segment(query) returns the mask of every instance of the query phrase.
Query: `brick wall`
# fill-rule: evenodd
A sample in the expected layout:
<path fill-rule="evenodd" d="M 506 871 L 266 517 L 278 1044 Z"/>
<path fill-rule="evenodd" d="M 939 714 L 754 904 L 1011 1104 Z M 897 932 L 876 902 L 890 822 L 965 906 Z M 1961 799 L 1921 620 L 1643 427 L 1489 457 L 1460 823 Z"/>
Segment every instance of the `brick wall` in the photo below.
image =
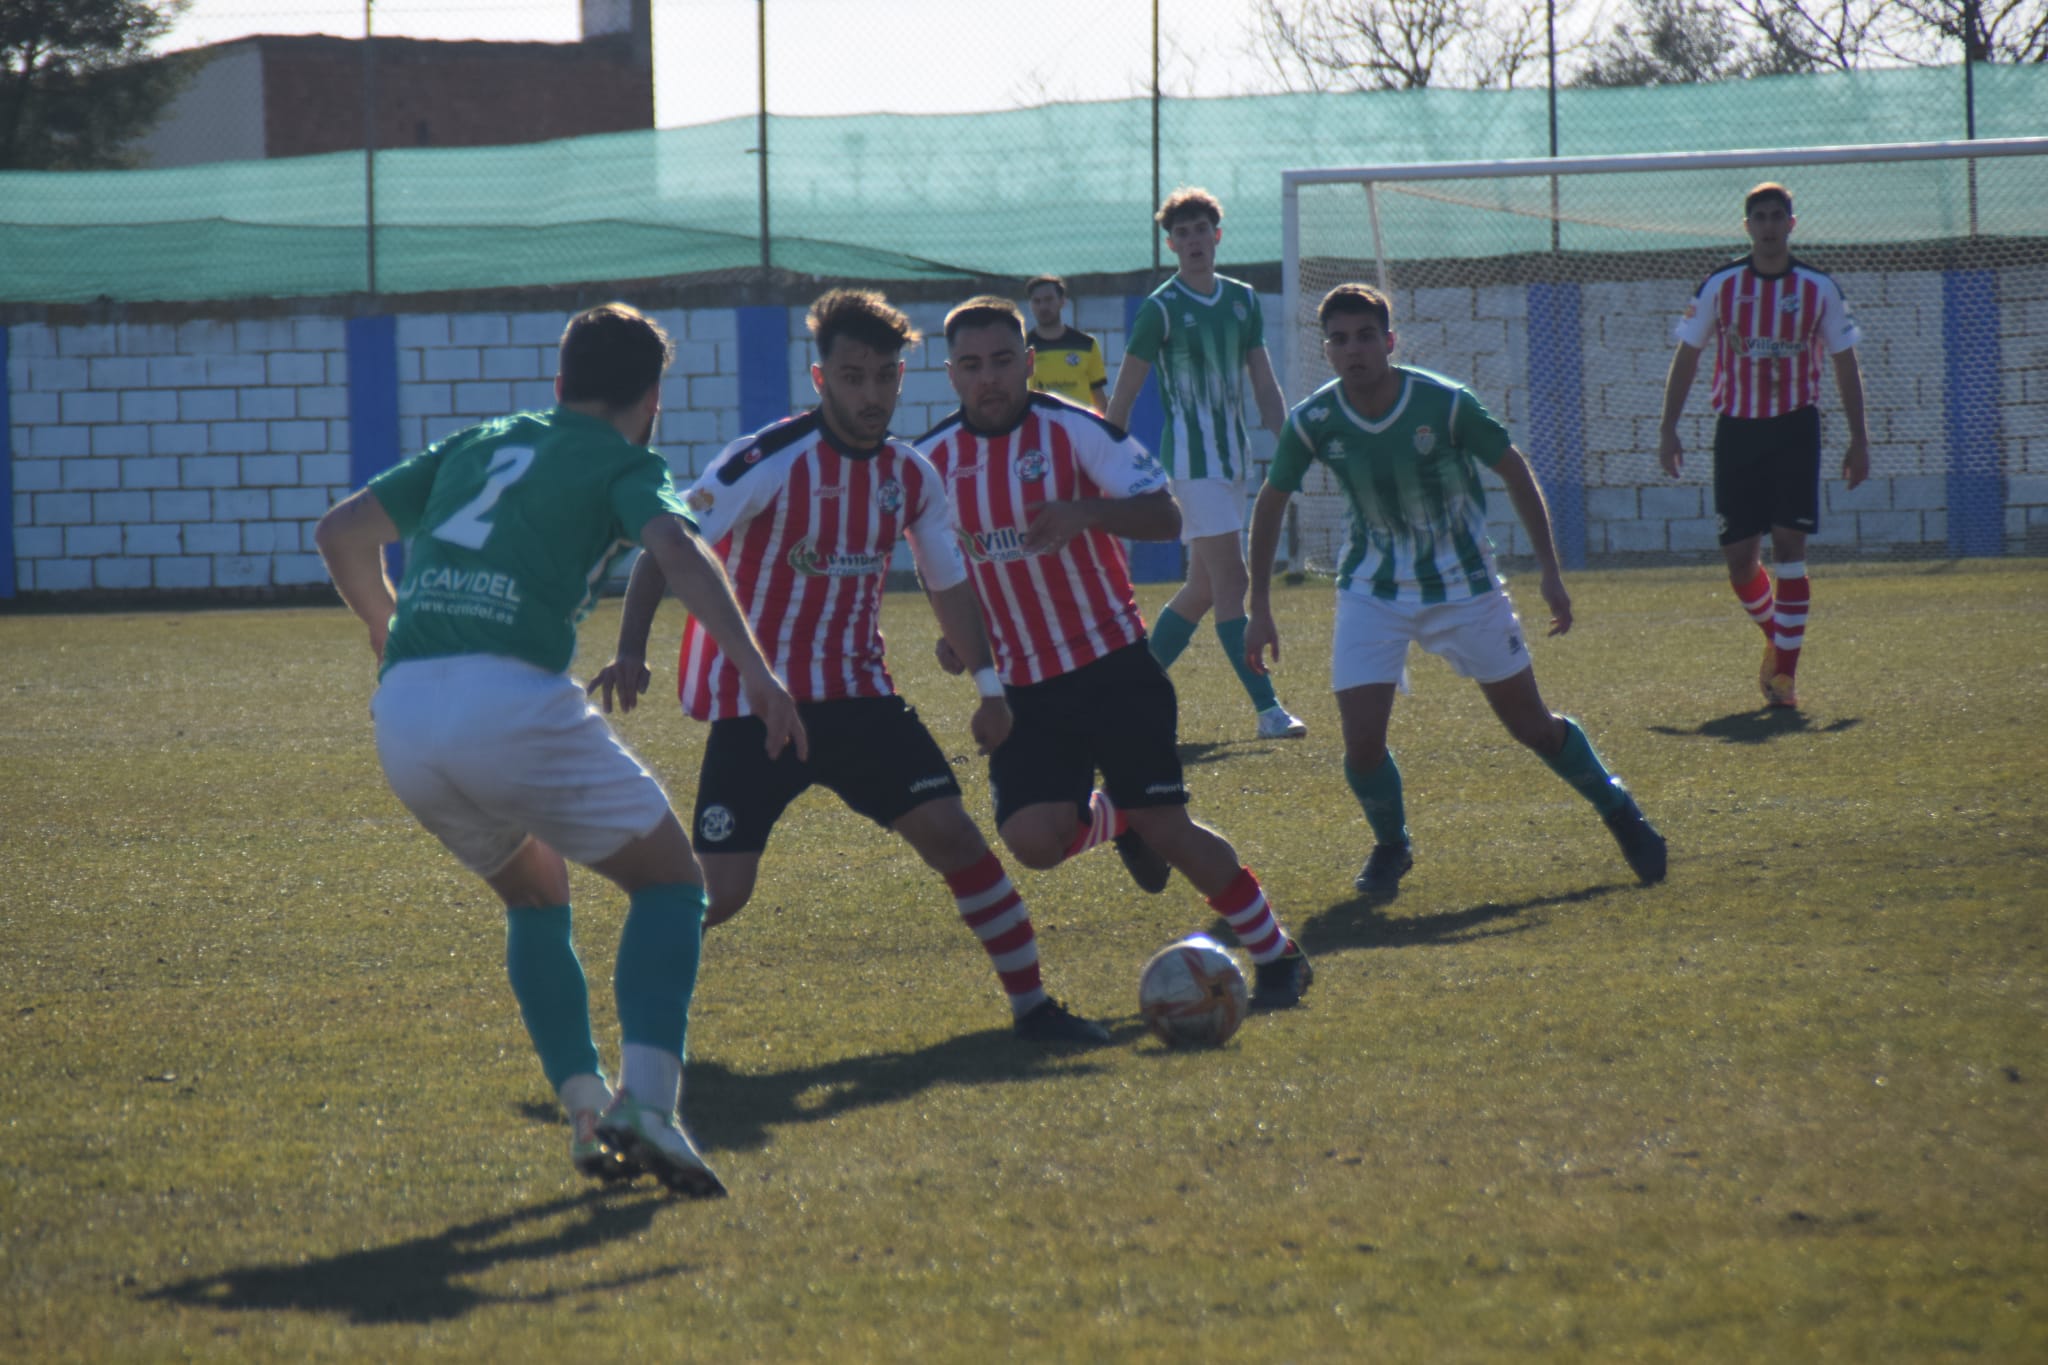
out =
<path fill-rule="evenodd" d="M 351 484 L 350 386 L 377 378 L 350 375 L 345 321 L 312 315 L 154 324 L 15 325 L 5 330 L 16 591 L 25 593 L 286 588 L 325 581 L 311 538 L 314 522 Z M 1589 286 L 1580 295 L 1584 526 L 1590 555 L 1712 556 L 1705 376 L 1696 384 L 1684 432 L 1690 454 L 1684 480 L 1667 481 L 1654 466 L 1655 414 L 1668 357 L 1669 286 Z M 1945 431 L 1940 276 L 1902 274 L 1842 277 L 1868 338 L 1862 348 L 1878 470 L 1855 492 L 1827 478 L 1822 546 L 1943 553 L 1952 451 Z M 409 453 L 480 419 L 552 403 L 553 352 L 564 314 L 479 311 L 398 316 L 395 384 L 399 450 Z M 2004 466 L 2004 548 L 2039 551 L 2048 535 L 2048 268 L 2000 277 L 1998 419 Z M 1401 357 L 1473 381 L 1526 448 L 1531 411 L 1526 291 L 1507 288 L 1405 291 L 1395 297 Z M 681 482 L 693 479 L 740 430 L 741 348 L 734 308 L 656 310 L 678 345 L 656 443 Z M 911 355 L 896 427 L 913 436 L 938 421 L 955 403 L 943 371 L 942 304 L 906 308 L 932 340 Z M 1077 298 L 1077 324 L 1101 337 L 1112 376 L 1122 355 L 1124 298 Z M 812 401 L 804 309 L 786 309 L 785 379 L 793 406 Z M 1528 550 L 1503 496 L 1490 499 L 1495 543 L 1511 554 Z M 1292 335 L 1275 325 L 1270 341 L 1282 376 Z M 1323 376 L 1305 372 L 1288 383 L 1295 398 Z M 1838 418 L 1824 469 L 1840 461 Z M 1269 320 L 1282 317 L 1279 298 L 1262 296 Z"/>

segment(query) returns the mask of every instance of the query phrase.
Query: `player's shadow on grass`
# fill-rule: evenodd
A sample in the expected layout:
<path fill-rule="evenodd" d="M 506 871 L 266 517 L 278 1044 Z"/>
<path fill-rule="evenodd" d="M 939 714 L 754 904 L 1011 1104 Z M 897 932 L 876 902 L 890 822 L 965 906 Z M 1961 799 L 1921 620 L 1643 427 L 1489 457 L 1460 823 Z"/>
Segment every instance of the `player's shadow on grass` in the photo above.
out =
<path fill-rule="evenodd" d="M 981 1030 L 913 1051 L 880 1053 L 761 1073 L 737 1071 L 715 1059 L 695 1054 L 687 1067 L 686 1102 L 691 1132 L 705 1151 L 750 1150 L 768 1145 L 772 1128 L 827 1120 L 854 1110 L 906 1100 L 935 1085 L 968 1086 L 1022 1083 L 1054 1076 L 1083 1076 L 1101 1069 L 1087 1061 L 1086 1050 L 1056 1050 L 1019 1040 L 1006 1030 Z M 521 1105 L 521 1112 L 538 1123 L 559 1126 L 559 1112 L 553 1102 Z M 1129 1043 L 1143 1028 L 1135 1019 L 1110 1026 L 1115 1045 Z"/>
<path fill-rule="evenodd" d="M 592 1190 L 391 1244 L 297 1262 L 256 1264 L 185 1279 L 142 1294 L 141 1299 L 196 1308 L 335 1314 L 357 1324 L 434 1323 L 459 1317 L 479 1307 L 508 1303 L 543 1305 L 688 1273 L 693 1267 L 680 1263 L 630 1274 L 522 1292 L 492 1292 L 463 1282 L 513 1263 L 568 1264 L 601 1244 L 646 1231 L 658 1210 L 674 1202 L 648 1185 L 648 1196 L 622 1199 Z"/>
<path fill-rule="evenodd" d="M 1177 745 L 1178 758 L 1184 768 L 1201 766 L 1219 762 L 1229 757 L 1236 745 L 1228 742 L 1182 742 Z M 1257 741 L 1244 741 L 1248 744 Z"/>
<path fill-rule="evenodd" d="M 1602 898 L 1618 887 L 1605 885 L 1507 903 L 1488 902 L 1465 909 L 1408 915 L 1360 897 L 1341 902 L 1306 920 L 1295 936 L 1309 956 L 1345 949 L 1386 949 L 1461 943 L 1527 932 L 1540 927 L 1547 921 L 1529 913 L 1550 907 L 1584 903 Z"/>
<path fill-rule="evenodd" d="M 1649 726 L 1650 732 L 1670 737 L 1711 739 L 1734 744 L 1763 744 L 1791 736 L 1833 734 L 1853 728 L 1861 723 L 1860 717 L 1843 717 L 1818 726 L 1803 712 L 1788 708 L 1759 708 L 1734 713 L 1706 721 L 1692 729 L 1662 725 Z"/>

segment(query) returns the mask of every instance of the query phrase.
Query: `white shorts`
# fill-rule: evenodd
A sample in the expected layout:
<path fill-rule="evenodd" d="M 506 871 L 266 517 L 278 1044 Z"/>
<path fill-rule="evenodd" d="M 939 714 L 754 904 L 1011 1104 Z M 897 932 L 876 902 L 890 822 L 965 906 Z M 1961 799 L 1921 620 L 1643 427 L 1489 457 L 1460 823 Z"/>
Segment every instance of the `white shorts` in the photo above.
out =
<path fill-rule="evenodd" d="M 388 672 L 371 700 L 377 747 L 388 783 L 412 814 L 470 870 L 487 877 L 503 869 L 530 833 L 580 864 L 599 862 L 655 829 L 671 808 L 661 785 L 624 747 L 574 679 L 501 656 L 469 655 L 403 662 Z"/>
<path fill-rule="evenodd" d="M 1494 591 L 1468 599 L 1433 604 L 1391 602 L 1363 594 L 1339 591 L 1333 631 L 1331 674 L 1333 692 L 1364 685 L 1399 683 L 1411 641 L 1447 661 L 1462 676 L 1483 684 L 1502 681 L 1532 666 L 1520 622 L 1506 591 Z"/>
<path fill-rule="evenodd" d="M 1171 481 L 1170 488 L 1182 512 L 1182 543 L 1189 543 L 1198 538 L 1225 534 L 1242 535 L 1246 524 L 1245 483 L 1240 479 L 1209 478 Z"/>

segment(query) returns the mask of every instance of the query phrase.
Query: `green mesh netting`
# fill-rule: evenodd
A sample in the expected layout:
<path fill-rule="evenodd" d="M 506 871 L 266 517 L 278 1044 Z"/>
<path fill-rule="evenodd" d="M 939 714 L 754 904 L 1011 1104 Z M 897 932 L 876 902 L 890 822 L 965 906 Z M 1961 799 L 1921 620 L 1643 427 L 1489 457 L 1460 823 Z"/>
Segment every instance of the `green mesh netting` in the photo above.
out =
<path fill-rule="evenodd" d="M 969 274 L 1126 272 L 1152 263 L 1151 105 L 1129 100 L 968 115 L 773 118 L 770 133 L 772 263 L 786 271 L 881 280 Z M 376 157 L 376 289 L 393 294 L 684 275 L 756 266 L 760 260 L 755 122 L 739 121 L 505 148 L 396 150 Z M 0 173 L 0 300 L 22 302 L 308 296 L 367 289 L 364 157 L 340 155 L 138 172 Z M 1204 183 L 1226 202 L 1226 261 L 1280 259 L 1279 172 L 1289 167 L 1539 157 L 1548 149 L 1545 91 L 1301 95 L 1168 101 L 1161 114 L 1161 175 L 1165 184 Z M 1965 134 L 1961 74 L 1954 68 L 1776 78 L 1713 86 L 1559 93 L 1560 152 L 1565 155 L 1946 140 Z M 2036 135 L 2048 128 L 2048 67 L 1978 68 L 1977 134 L 1985 138 Z"/>

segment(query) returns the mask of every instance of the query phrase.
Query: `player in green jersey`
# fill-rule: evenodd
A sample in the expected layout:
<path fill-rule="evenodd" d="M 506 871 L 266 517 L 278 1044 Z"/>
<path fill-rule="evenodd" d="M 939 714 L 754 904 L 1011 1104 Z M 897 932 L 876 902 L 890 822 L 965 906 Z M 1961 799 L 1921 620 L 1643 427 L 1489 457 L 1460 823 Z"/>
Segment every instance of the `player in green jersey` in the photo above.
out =
<path fill-rule="evenodd" d="M 1270 677 L 1244 665 L 1246 562 L 1243 542 L 1245 485 L 1251 454 L 1242 391 L 1248 377 L 1264 428 L 1279 431 L 1286 405 L 1266 349 L 1258 294 L 1248 285 L 1215 272 L 1222 209 L 1208 191 L 1184 186 L 1169 196 L 1154 216 L 1179 264 L 1176 274 L 1146 299 L 1135 317 L 1106 414 L 1115 427 L 1127 429 L 1132 406 L 1156 367 L 1166 422 L 1158 453 L 1183 514 L 1182 537 L 1189 547 L 1188 579 L 1151 625 L 1150 649 L 1168 668 L 1188 646 L 1203 616 L 1215 608 L 1215 635 L 1257 712 L 1260 738 L 1299 738 L 1307 727 L 1279 703 Z"/>
<path fill-rule="evenodd" d="M 368 628 L 381 679 L 371 705 L 381 763 L 394 791 L 429 831 L 496 892 L 507 909 L 507 973 L 534 1048 L 572 1123 L 571 1159 L 582 1173 L 609 1179 L 647 1170 L 676 1192 L 699 1197 L 725 1193 L 677 1120 L 688 1013 L 696 979 L 705 899 L 702 873 L 662 788 L 619 742 L 567 673 L 582 620 L 613 557 L 636 542 L 661 563 L 669 585 L 739 667 L 755 714 L 766 721 L 767 757 L 808 746 L 793 700 L 769 668 L 717 562 L 701 545 L 661 457 L 648 448 L 672 345 L 652 319 L 614 303 L 576 315 L 561 336 L 556 408 L 498 419 L 461 431 L 381 475 L 323 516 L 315 539 L 342 598 Z M 619 1090 L 604 1079 L 590 1025 L 586 979 L 573 945 L 566 856 L 613 880 L 630 898 L 613 977 L 623 1045 Z M 384 571 L 384 546 L 405 540 L 405 573 L 395 592 Z"/>
<path fill-rule="evenodd" d="M 1342 284 L 1318 307 L 1325 355 L 1337 376 L 1292 410 L 1252 516 L 1248 667 L 1280 658 L 1280 642 L 1270 603 L 1271 569 L 1289 500 L 1313 462 L 1323 463 L 1347 494 L 1352 522 L 1338 577 L 1331 677 L 1343 730 L 1345 774 L 1377 841 L 1354 886 L 1373 900 L 1391 900 L 1412 863 L 1400 774 L 1386 741 L 1392 706 L 1412 641 L 1475 681 L 1510 735 L 1536 754 L 1599 811 L 1639 881 L 1652 884 L 1666 875 L 1666 845 L 1619 780 L 1607 772 L 1576 722 L 1551 712 L 1539 692 L 1519 622 L 1494 563 L 1486 532 L 1481 465 L 1497 473 L 1530 540 L 1554 637 L 1574 623 L 1543 494 L 1522 453 L 1469 389 L 1440 375 L 1391 363 L 1395 339 L 1386 297 L 1364 284 Z"/>

